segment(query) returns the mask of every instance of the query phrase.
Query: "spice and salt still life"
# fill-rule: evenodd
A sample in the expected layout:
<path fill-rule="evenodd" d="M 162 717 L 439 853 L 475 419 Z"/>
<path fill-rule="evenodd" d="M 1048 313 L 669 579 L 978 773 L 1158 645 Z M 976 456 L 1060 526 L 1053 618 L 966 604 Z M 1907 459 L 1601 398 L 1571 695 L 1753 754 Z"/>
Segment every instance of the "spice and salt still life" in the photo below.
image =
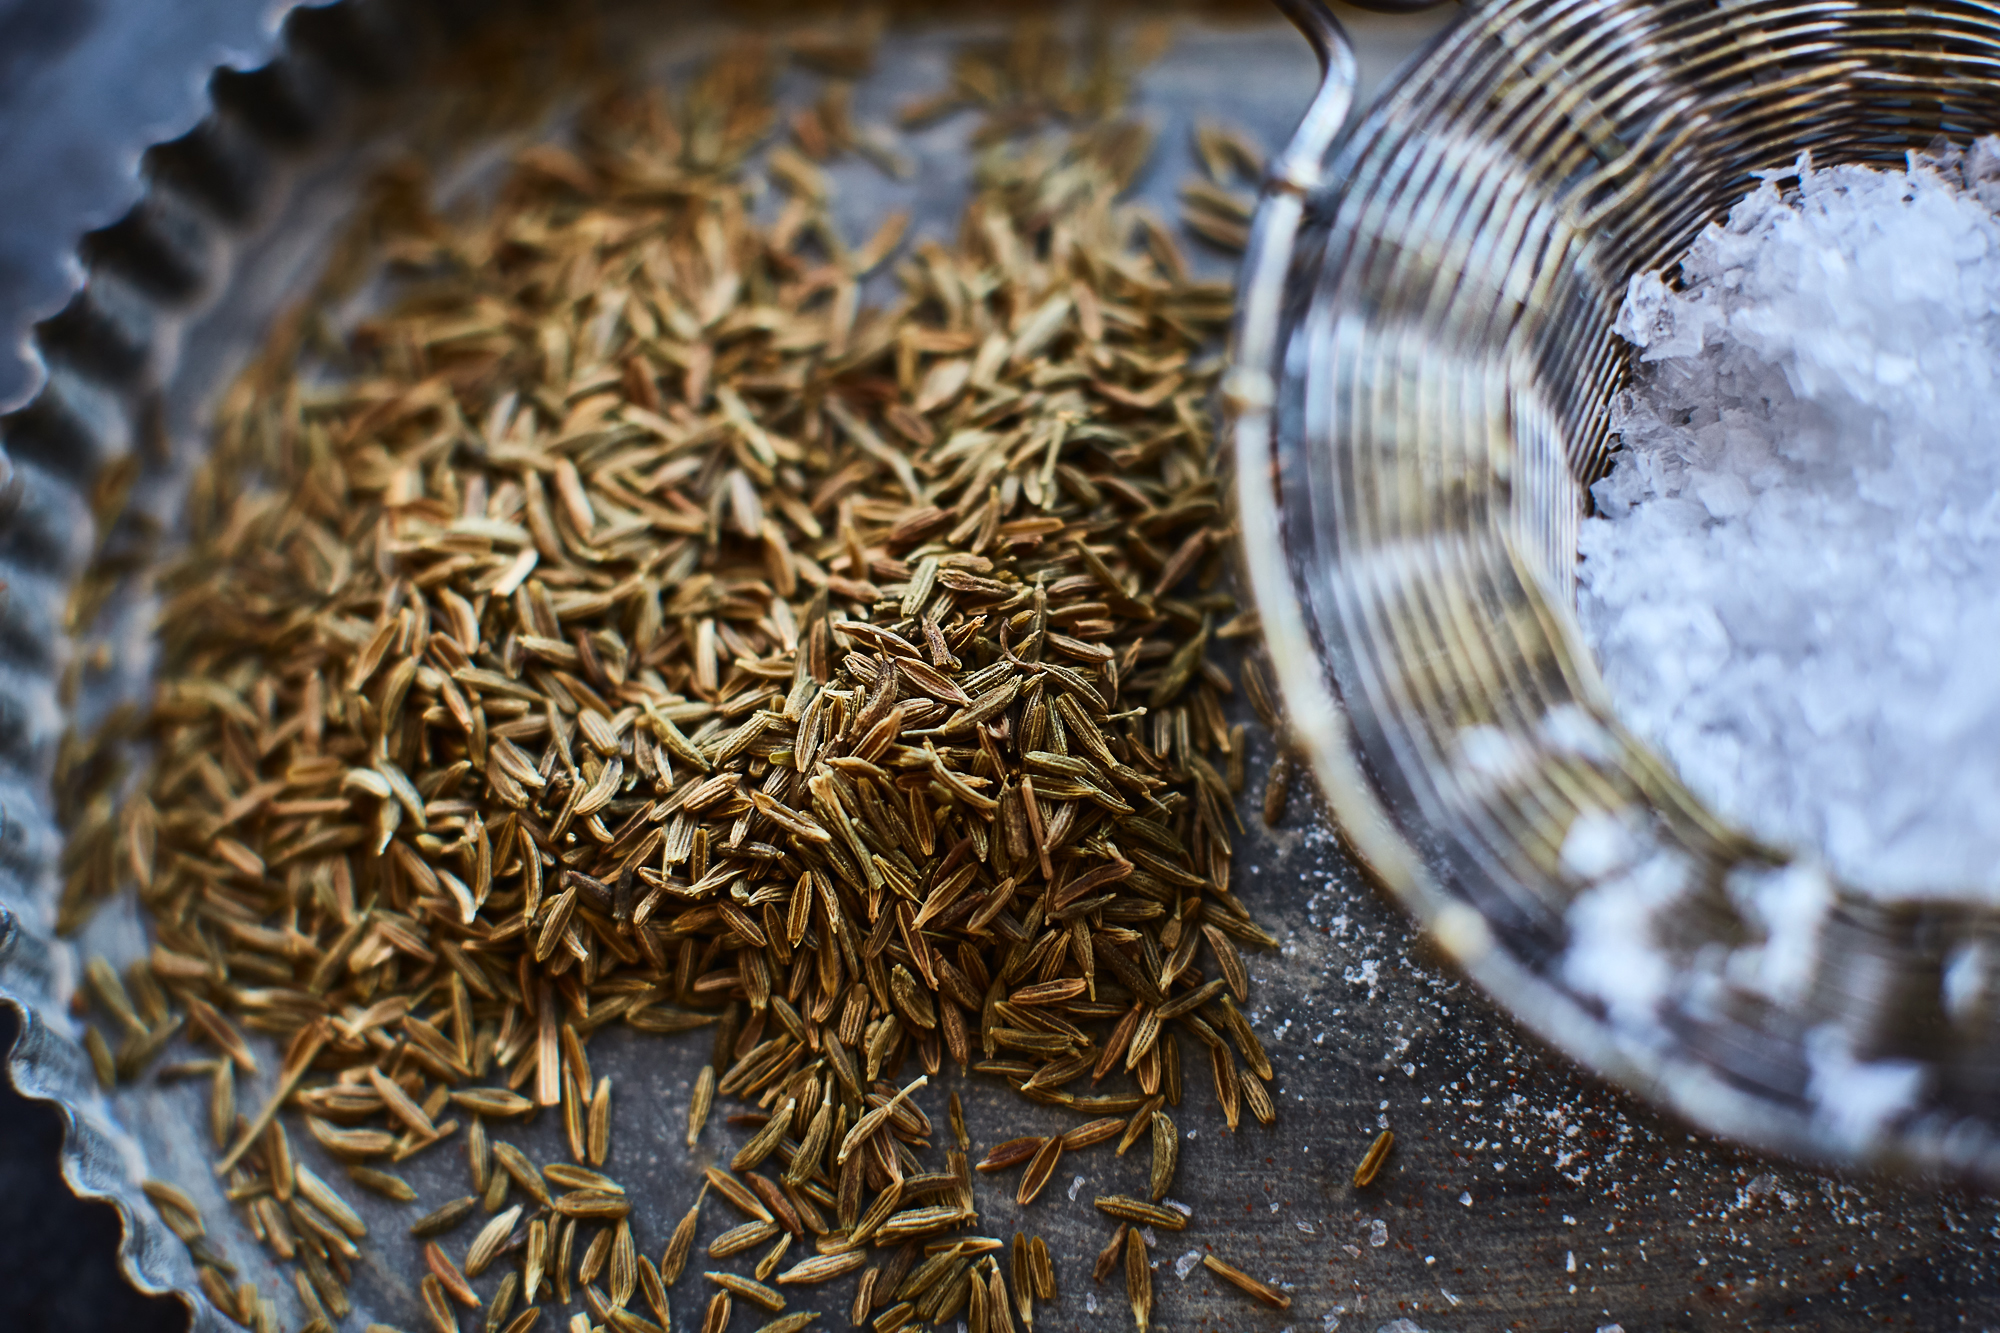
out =
<path fill-rule="evenodd" d="M 848 1312 L 857 1325 L 1026 1326 L 1059 1285 L 1041 1238 L 979 1235 L 981 1176 L 1015 1171 L 1024 1207 L 1079 1153 L 1151 1153 L 1147 1197 L 1098 1197 L 1143 1271 L 1139 1228 L 1182 1229 L 1192 1210 L 1167 1198 L 1181 1145 L 1170 1110 L 1206 1083 L 1230 1127 L 1275 1118 L 1242 953 L 1276 943 L 1228 891 L 1248 738 L 1220 706 L 1240 686 L 1217 652 L 1250 625 L 1219 580 L 1226 541 L 1207 406 L 1229 287 L 1192 280 L 1165 225 L 1119 199 L 1150 150 L 1114 72 L 1026 28 L 1012 49 L 960 63 L 993 119 L 957 244 L 906 244 L 900 215 L 852 241 L 831 215 L 824 163 L 859 142 L 840 86 L 786 124 L 775 115 L 766 52 L 724 55 L 677 93 L 613 98 L 586 116 L 573 145 L 524 150 L 489 213 L 447 221 L 402 179 L 227 398 L 187 507 L 188 546 L 160 574 L 162 661 L 135 785 L 112 784 L 115 730 L 77 747 L 71 763 L 103 774 L 76 827 L 63 911 L 73 923 L 127 882 L 150 911 L 151 954 L 124 973 L 93 962 L 91 1049 L 105 1083 L 141 1074 L 181 1035 L 197 1046 L 161 1072 L 207 1080 L 216 1170 L 250 1230 L 294 1275 L 299 1321 L 222 1259 L 185 1190 L 152 1186 L 217 1308 L 252 1328 L 339 1326 L 371 1239 L 345 1196 L 355 1188 L 407 1203 L 426 1270 L 410 1278 L 430 1327 L 522 1330 L 561 1321 L 629 1330 L 727 1326 L 740 1302 L 803 1329 L 798 1296 L 863 1269 Z M 686 1152 L 740 1127 L 670 1237 L 636 1234 L 626 1186 L 605 1172 L 622 1091 L 591 1063 L 591 1038 L 612 1024 L 714 1047 L 688 1096 Z M 1068 1130 L 977 1151 L 954 1090 L 943 1127 L 933 1081 L 952 1066 L 1075 1114 Z M 1202 129 L 1211 175 L 1191 196 L 1212 240 L 1254 148 Z M 452 1143 L 467 1159 L 463 1197 L 420 1200 L 397 1164 Z M 380 255 L 391 300 L 342 334 L 333 308 Z M 568 1160 L 535 1162 L 510 1127 L 556 1116 Z M 741 1217 L 707 1246 L 708 1273 L 688 1268 L 702 1209 Z M 263 1070 L 255 1036 L 282 1052 L 276 1083 L 253 1101 L 236 1083 Z M 914 123 L 981 100 L 964 90 L 907 111 Z M 898 295 L 871 308 L 861 286 L 893 265 Z M 1228 1265 L 1215 1270 L 1267 1302 L 1273 1289 Z M 1134 1320 L 1147 1327 L 1151 1287 L 1131 1277 Z"/>
<path fill-rule="evenodd" d="M 883 25 L 828 23 L 604 81 L 471 170 L 379 169 L 313 285 L 205 408 L 206 445 L 158 545 L 107 543 L 72 591 L 67 624 L 85 627 L 137 584 L 158 601 L 143 702 L 79 713 L 54 775 L 66 836 L 57 925 L 90 943 L 74 1014 L 104 1098 L 200 1106 L 198 1142 L 154 1164 L 144 1189 L 214 1310 L 248 1329 L 659 1331 L 1070 1327 L 1369 1322 L 1379 1273 L 1449 1327 L 1510 1196 L 1539 1255 L 1554 1183 L 1606 1240 L 1528 1287 L 1595 1312 L 1621 1279 L 1614 1228 L 1681 1206 L 1679 1164 L 1729 1152 L 1659 1125 L 1483 1014 L 1472 980 L 1552 1045 L 1728 1134 L 1867 1157 L 1914 1121 L 1924 1085 L 1898 1051 L 1801 1032 L 1834 903 L 1981 909 L 2000 891 L 2000 699 L 1990 678 L 1991 428 L 2000 140 L 1934 145 L 1905 163 L 1726 172 L 1727 194 L 1586 242 L 1532 172 L 1490 174 L 1497 222 L 1434 266 L 1423 190 L 1395 184 L 1485 64 L 1436 54 L 1341 140 L 1343 44 L 1300 0 L 1328 82 L 1283 154 L 1134 85 L 1168 26 L 1030 22 L 970 38 L 909 34 L 891 103 L 868 86 Z M 1562 99 L 1565 74 L 1518 43 L 1568 40 L 1472 6 L 1450 43 L 1505 38 L 1505 96 L 1550 97 L 1601 171 L 1627 170 Z M 1699 1064 L 1716 994 L 1804 1051 L 1738 1086 Z M 1549 265 L 1496 322 L 1480 257 L 1508 236 Z M 854 194 L 933 169 L 949 122 L 962 189 Z M 1978 1012 L 1988 981 L 1940 968 L 1945 1003 Z M 1198 170 L 1164 186 L 1155 134 L 1164 123 Z M 1368 923 L 1385 887 L 1432 937 Z M 1326 830 L 1294 789 L 1310 768 L 1342 825 Z M 1550 367 L 1603 394 L 1579 427 Z M 91 502 L 116 515 L 136 472 L 111 466 Z M 101 643 L 62 687 L 110 669 Z M 1619 176 L 1591 209 L 1641 193 Z M 1477 342 L 1518 316 L 1523 341 Z"/>

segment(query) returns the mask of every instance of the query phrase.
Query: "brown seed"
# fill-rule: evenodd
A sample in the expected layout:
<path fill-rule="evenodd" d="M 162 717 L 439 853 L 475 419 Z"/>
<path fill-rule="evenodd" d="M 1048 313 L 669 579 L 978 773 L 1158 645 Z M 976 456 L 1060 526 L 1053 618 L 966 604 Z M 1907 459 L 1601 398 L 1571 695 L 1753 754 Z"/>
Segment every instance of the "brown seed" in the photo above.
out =
<path fill-rule="evenodd" d="M 1260 1079 L 1253 1077 L 1238 1079 L 1240 1095 L 1260 1124 L 1269 1125 L 1275 1122 L 1276 1112 L 1268 1091 Z"/>
<path fill-rule="evenodd" d="M 818 1312 L 800 1311 L 785 1315 L 758 1328 L 754 1333 L 800 1333 L 820 1317 Z"/>
<path fill-rule="evenodd" d="M 705 1124 L 712 1104 L 716 1081 L 714 1065 L 705 1065 L 696 1079 L 689 1107 L 686 1141 L 688 1147 L 694 1147 Z"/>
<path fill-rule="evenodd" d="M 1128 1228 L 1125 1235 L 1125 1266 L 1128 1297 L 1137 1329 L 1144 1333 L 1150 1326 L 1153 1296 L 1150 1268 L 1145 1244 L 1139 1232 Z"/>
<path fill-rule="evenodd" d="M 291 1197 L 297 1182 L 297 1170 L 288 1136 L 281 1122 L 273 1121 L 265 1131 L 266 1172 L 270 1179 L 275 1197 L 282 1201 Z M 323 1193 L 337 1199 L 338 1195 L 322 1181 L 315 1177 L 317 1188 Z M 337 1207 L 345 1208 L 344 1202 Z"/>
<path fill-rule="evenodd" d="M 568 1218 L 605 1221 L 616 1220 L 629 1215 L 632 1207 L 631 1201 L 620 1193 L 588 1189 L 570 1191 L 553 1199 L 553 1208 L 556 1213 Z"/>
<path fill-rule="evenodd" d="M 715 1167 L 705 1168 L 705 1176 L 708 1186 L 712 1187 L 734 1206 L 747 1215 L 758 1220 L 770 1221 L 774 1218 L 767 1206 L 745 1185 L 727 1172 Z"/>
<path fill-rule="evenodd" d="M 990 1172 L 1003 1170 L 1031 1159 L 1044 1149 L 1049 1140 L 1041 1136 L 1028 1136 L 1007 1141 L 995 1146 L 974 1168 L 980 1172 Z"/>
<path fill-rule="evenodd" d="M 198 1205 L 183 1189 L 168 1182 L 149 1179 L 143 1183 L 142 1188 L 169 1226 L 184 1243 L 194 1241 L 205 1234 Z"/>
<path fill-rule="evenodd" d="M 1035 1285 L 1034 1296 L 1041 1300 L 1054 1300 L 1057 1294 L 1054 1270 L 1049 1252 L 1044 1239 L 1037 1235 L 1031 1239 L 1029 1250 L 1030 1266 Z"/>
<path fill-rule="evenodd" d="M 729 1229 L 710 1242 L 707 1251 L 711 1258 L 722 1259 L 747 1251 L 776 1235 L 779 1229 L 775 1222 L 754 1220 Z"/>
<path fill-rule="evenodd" d="M 452 1310 L 443 1283 L 435 1274 L 427 1274 L 420 1283 L 420 1297 L 427 1317 L 436 1333 L 460 1333 L 456 1315 Z"/>
<path fill-rule="evenodd" d="M 962 1151 L 969 1151 L 971 1144 L 965 1122 L 959 1092 L 954 1088 L 949 1095 L 948 1104 L 949 1123 L 957 1146 Z"/>
<path fill-rule="evenodd" d="M 1204 1266 L 1231 1284 L 1269 1307 L 1280 1310 L 1288 1310 L 1291 1305 L 1291 1297 L 1280 1289 L 1252 1277 L 1241 1270 L 1212 1255 L 1204 1255 L 1202 1261 Z"/>
<path fill-rule="evenodd" d="M 482 1119 L 474 1115 L 465 1138 L 465 1147 L 474 1195 L 483 1195 L 487 1188 L 491 1162 L 488 1140 Z M 382 1092 L 387 1102 L 392 1094 L 409 1107 L 412 1114 L 422 1120 L 424 1126 L 410 1125 L 416 1132 L 428 1136 L 436 1133 L 433 1125 L 397 1086 L 372 1068 L 370 1073 L 376 1081 L 378 1092 Z M 392 1105 L 392 1113 L 396 1113 L 398 1119 L 404 1119 L 404 1115 L 395 1112 Z"/>
<path fill-rule="evenodd" d="M 412 1202 L 417 1197 L 415 1189 L 401 1178 L 391 1173 L 356 1164 L 346 1167 L 349 1178 L 370 1191 L 398 1202 Z"/>
<path fill-rule="evenodd" d="M 614 1179 L 587 1167 L 567 1163 L 555 1162 L 543 1168 L 542 1174 L 551 1182 L 571 1190 L 597 1191 L 618 1194 L 623 1193 L 622 1187 Z"/>
<path fill-rule="evenodd" d="M 611 1082 L 608 1076 L 599 1079 L 589 1107 L 586 1138 L 589 1160 L 593 1165 L 602 1166 L 609 1152 L 610 1123 L 610 1094 Z"/>
<path fill-rule="evenodd" d="M 790 1232 L 781 1231 L 770 1247 L 759 1259 L 753 1270 L 753 1276 L 760 1282 L 769 1282 L 788 1252 L 794 1238 Z"/>
<path fill-rule="evenodd" d="M 731 1169 L 738 1171 L 749 1171 L 761 1164 L 776 1148 L 789 1132 L 796 1107 L 795 1100 L 787 1099 L 779 1111 L 731 1160 Z"/>
<path fill-rule="evenodd" d="M 864 1272 L 857 1283 L 855 1296 L 850 1309 L 850 1323 L 857 1327 L 864 1325 L 874 1306 L 878 1282 L 882 1281 L 884 1270 L 879 1267 L 871 1267 Z"/>
<path fill-rule="evenodd" d="M 509 1175 L 503 1170 L 492 1170 L 489 1175 L 488 1185 L 481 1202 L 482 1207 L 489 1213 L 496 1213 L 504 1206 L 511 1182 Z"/>
<path fill-rule="evenodd" d="M 1240 1091 L 1233 1058 L 1226 1047 L 1213 1046 L 1209 1048 L 1216 1097 L 1224 1113 L 1227 1126 L 1232 1133 L 1237 1129 L 1240 1118 Z"/>
<path fill-rule="evenodd" d="M 1274 828 L 1282 821 L 1289 796 L 1295 763 L 1288 751 L 1280 750 L 1273 760 L 1268 773 L 1262 801 L 1262 816 L 1266 825 Z"/>
<path fill-rule="evenodd" d="M 658 1268 L 662 1281 L 669 1288 L 677 1282 L 691 1253 L 699 1218 L 701 1203 L 706 1187 L 676 1226 L 664 1251 Z"/>
<path fill-rule="evenodd" d="M 1063 1139 L 1059 1135 L 1044 1139 L 1042 1146 L 1028 1164 L 1016 1193 L 1016 1204 L 1023 1206 L 1031 1204 L 1052 1179 L 1063 1152 Z"/>
<path fill-rule="evenodd" d="M 1184 1230 L 1190 1216 L 1175 1209 L 1143 1201 L 1122 1195 L 1098 1196 L 1093 1203 L 1099 1210 L 1128 1222 L 1175 1231 Z"/>
<path fill-rule="evenodd" d="M 1226 998 L 1221 1005 L 1221 1014 L 1233 1037 L 1238 1050 L 1251 1070 L 1262 1080 L 1268 1083 L 1274 1079 L 1274 1071 L 1261 1044 L 1247 1020 Z"/>
<path fill-rule="evenodd" d="M 1247 1001 L 1249 985 L 1248 976 L 1240 954 L 1226 935 L 1214 925 L 1204 923 L 1202 929 L 1231 992 L 1239 1003 Z"/>
<path fill-rule="evenodd" d="M 993 1314 L 991 1310 L 990 1289 L 976 1266 L 966 1274 L 965 1298 L 968 1304 L 968 1322 L 970 1326 L 991 1331 Z"/>
<path fill-rule="evenodd" d="M 803 1185 L 823 1164 L 826 1148 L 833 1132 L 834 1117 L 833 1098 L 833 1080 L 829 1077 L 826 1081 L 821 1104 L 813 1114 L 791 1163 L 784 1173 L 785 1182 L 794 1186 Z"/>
<path fill-rule="evenodd" d="M 411 1235 L 422 1238 L 432 1237 L 453 1229 L 466 1219 L 473 1212 L 476 1201 L 472 1196 L 464 1196 L 444 1204 L 411 1224 L 408 1231 Z"/>
<path fill-rule="evenodd" d="M 480 1308 L 481 1302 L 465 1277 L 442 1248 L 435 1241 L 424 1244 L 423 1255 L 426 1266 L 442 1285 L 447 1294 L 469 1308 Z"/>
<path fill-rule="evenodd" d="M 1365 1188 L 1373 1183 L 1393 1148 L 1395 1140 L 1393 1131 L 1384 1129 L 1375 1138 L 1353 1174 L 1353 1185 L 1357 1188 Z"/>
<path fill-rule="evenodd" d="M 709 1271 L 704 1276 L 734 1295 L 744 1298 L 770 1312 L 777 1312 L 784 1308 L 786 1300 L 783 1294 L 761 1283 L 724 1271 Z"/>
<path fill-rule="evenodd" d="M 571 1286 L 572 1258 L 577 1227 L 576 1218 L 561 1218 L 555 1245 L 555 1262 L 549 1267 L 554 1283 L 555 1293 L 560 1304 L 568 1305 L 572 1298 Z"/>
<path fill-rule="evenodd" d="M 503 1118 L 525 1115 L 533 1109 L 534 1102 L 507 1089 L 483 1088 L 455 1089 L 450 1095 L 451 1102 L 476 1115 Z"/>
<path fill-rule="evenodd" d="M 487 1305 L 483 1325 L 484 1333 L 498 1333 L 508 1326 L 520 1280 L 519 1274 L 509 1271 L 503 1275 L 492 1298 Z"/>
<path fill-rule="evenodd" d="M 505 1175 L 544 1208 L 552 1207 L 552 1198 L 541 1175 L 522 1151 L 512 1144 L 504 1141 L 494 1141 L 490 1147 L 494 1161 Z"/>
<path fill-rule="evenodd" d="M 1121 1222 L 1108 1243 L 1099 1253 L 1093 1266 L 1093 1280 L 1101 1284 L 1116 1267 L 1123 1256 L 1126 1238 L 1131 1229 L 1128 1224 Z"/>
<path fill-rule="evenodd" d="M 1149 1199 L 1156 1204 L 1164 1198 L 1172 1183 L 1177 1163 L 1179 1137 L 1173 1121 L 1163 1112 L 1155 1112 L 1152 1121 L 1152 1159 L 1149 1177 Z"/>
<path fill-rule="evenodd" d="M 672 1323 L 665 1284 L 658 1270 L 649 1258 L 640 1255 L 636 1265 L 639 1290 L 663 1330 L 671 1327 Z"/>
<path fill-rule="evenodd" d="M 832 1280 L 863 1266 L 866 1261 L 865 1253 L 859 1250 L 843 1254 L 829 1254 L 817 1255 L 802 1261 L 778 1276 L 775 1280 L 780 1284 L 808 1284 Z"/>
<path fill-rule="evenodd" d="M 524 1300 L 534 1302 L 547 1272 L 548 1246 L 548 1221 L 536 1217 L 529 1225 L 523 1263 L 523 1282 Z"/>
<path fill-rule="evenodd" d="M 217 1062 L 213 1073 L 209 1106 L 211 1136 L 216 1147 L 222 1148 L 228 1145 L 236 1123 L 235 1083 L 232 1064 L 226 1060 Z M 86 1028 L 86 1038 L 101 1087 L 108 1089 L 115 1085 L 116 1077 L 111 1054 L 101 1033 L 94 1027 Z"/>
<path fill-rule="evenodd" d="M 1163 1096 L 1155 1095 L 1148 1098 L 1134 1110 L 1131 1119 L 1127 1121 L 1115 1154 L 1122 1157 L 1142 1136 L 1150 1133 L 1153 1125 L 1153 1116 L 1166 1103 Z"/>
<path fill-rule="evenodd" d="M 516 1205 L 489 1220 L 479 1233 L 468 1250 L 465 1263 L 465 1272 L 468 1277 L 477 1277 L 488 1267 L 510 1235 L 522 1212 L 522 1205 Z"/>
<path fill-rule="evenodd" d="M 367 1229 L 361 1217 L 334 1188 L 309 1168 L 299 1165 L 292 1169 L 297 1192 L 350 1237 L 359 1240 L 367 1234 Z"/>
<path fill-rule="evenodd" d="M 722 1333 L 728 1326 L 732 1312 L 733 1304 L 729 1292 L 719 1292 L 711 1300 L 706 1310 L 702 1327 L 702 1333 Z"/>
<path fill-rule="evenodd" d="M 1066 1150 L 1077 1151 L 1119 1136 L 1125 1128 L 1126 1122 L 1119 1117 L 1108 1117 L 1092 1121 L 1065 1132 L 1061 1139 Z"/>
<path fill-rule="evenodd" d="M 863 1143 L 893 1115 L 904 1100 L 928 1083 L 928 1076 L 919 1076 L 883 1105 L 867 1112 L 846 1135 L 836 1156 L 836 1161 L 844 1163 L 857 1146 Z"/>
<path fill-rule="evenodd" d="M 1016 1232 L 1010 1248 L 1009 1270 L 1013 1279 L 1012 1287 L 1015 1297 L 1017 1312 L 1028 1327 L 1033 1327 L 1032 1303 L 1036 1288 L 1031 1267 L 1029 1238 L 1023 1233 Z"/>
<path fill-rule="evenodd" d="M 594 1237 L 590 1237 L 590 1245 L 584 1246 L 584 1255 L 576 1267 L 576 1281 L 589 1288 L 598 1279 L 612 1258 L 612 1247 L 614 1240 L 611 1227 L 600 1227 Z"/>

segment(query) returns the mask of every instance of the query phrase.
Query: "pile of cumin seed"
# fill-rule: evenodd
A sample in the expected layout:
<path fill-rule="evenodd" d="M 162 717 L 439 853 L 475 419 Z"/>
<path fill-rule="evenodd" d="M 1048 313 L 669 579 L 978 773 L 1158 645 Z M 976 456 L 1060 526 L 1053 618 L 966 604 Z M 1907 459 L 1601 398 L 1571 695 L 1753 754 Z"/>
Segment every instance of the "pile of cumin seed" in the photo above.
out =
<path fill-rule="evenodd" d="M 413 1199 L 393 1165 L 455 1136 L 465 1142 L 473 1192 L 422 1217 L 424 1316 L 437 1328 L 530 1329 L 546 1304 L 583 1304 L 582 1327 L 665 1330 L 705 1199 L 696 1199 L 657 1262 L 641 1252 L 623 1187 L 603 1173 L 613 1121 L 610 1079 L 591 1075 L 589 1038 L 612 1022 L 663 1034 L 711 1025 L 715 1056 L 696 1084 L 686 1139 L 692 1148 L 719 1093 L 757 1129 L 708 1186 L 746 1219 L 709 1245 L 712 1260 L 756 1253 L 752 1276 L 710 1271 L 703 1333 L 727 1327 L 737 1301 L 780 1314 L 788 1287 L 863 1272 L 850 1317 L 884 1333 L 922 1321 L 1009 1330 L 1057 1290 L 1044 1243 L 983 1237 L 957 1094 L 942 1169 L 920 1159 L 936 1130 L 912 1096 L 949 1061 L 1084 1117 L 1064 1135 L 999 1144 L 977 1169 L 1024 1168 L 1015 1198 L 1031 1203 L 1069 1151 L 1149 1143 L 1149 1197 L 1097 1201 L 1118 1224 L 1097 1277 L 1123 1256 L 1136 1323 L 1148 1326 L 1153 1296 L 1140 1227 L 1188 1224 L 1164 1199 L 1175 1169 L 1186 1035 L 1230 1124 L 1273 1117 L 1239 946 L 1274 944 L 1228 891 L 1234 805 L 1247 750 L 1221 705 L 1234 686 L 1209 653 L 1252 627 L 1219 581 L 1226 538 L 1206 407 L 1229 289 L 1192 281 L 1165 227 L 1119 199 L 1148 153 L 1106 60 L 1075 61 L 1031 27 L 1000 50 L 968 50 L 925 117 L 965 102 L 986 108 L 988 142 L 957 246 L 920 243 L 896 267 L 902 299 L 869 311 L 860 284 L 899 252 L 901 219 L 854 247 L 831 220 L 825 158 L 872 141 L 837 82 L 819 104 L 780 125 L 766 52 L 722 57 L 677 100 L 638 96 L 597 107 L 570 148 L 530 149 L 489 214 L 471 224 L 407 215 L 386 246 L 403 299 L 340 341 L 306 317 L 233 390 L 190 504 L 190 545 L 161 579 L 163 661 L 145 774 L 124 802 L 76 801 L 65 916 L 135 881 L 156 941 L 145 965 L 89 968 L 89 993 L 124 1045 L 89 1029 L 103 1078 L 133 1075 L 182 1030 L 217 1053 L 167 1070 L 209 1076 L 219 1175 L 260 1241 L 293 1267 L 305 1327 L 337 1325 L 366 1228 L 336 1187 L 294 1154 L 303 1133 L 367 1190 Z M 248 1327 L 280 1327 L 274 1300 L 234 1276 L 184 1192 L 156 1182 L 154 1200 L 192 1249 L 211 1300 Z M 556 1107 L 573 1161 L 537 1166 L 496 1127 Z M 258 1068 L 245 1028 L 285 1044 L 274 1097 L 238 1110 L 234 1078 Z M 1189 197 L 1214 216 L 1250 150 L 1206 132 L 1214 185 Z M 1217 1259 L 1211 1270 L 1274 1305 L 1285 1296 Z M 783 199 L 769 223 L 752 220 L 759 185 Z M 460 1251 L 445 1243 L 483 1205 L 486 1218 Z"/>

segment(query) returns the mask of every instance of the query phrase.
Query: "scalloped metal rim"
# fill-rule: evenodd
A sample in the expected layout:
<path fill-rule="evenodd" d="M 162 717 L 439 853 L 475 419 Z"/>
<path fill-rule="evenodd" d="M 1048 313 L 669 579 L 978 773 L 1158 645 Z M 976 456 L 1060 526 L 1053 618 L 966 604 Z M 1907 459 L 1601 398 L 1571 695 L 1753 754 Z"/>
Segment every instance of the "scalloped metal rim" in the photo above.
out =
<path fill-rule="evenodd" d="M 1309 627 L 1293 553 L 1286 548 L 1277 416 L 1284 384 L 1287 291 L 1309 202 L 1337 160 L 1363 139 L 1403 91 L 1451 67 L 1481 35 L 1466 21 L 1445 32 L 1360 123 L 1348 128 L 1327 107 L 1345 102 L 1344 39 L 1323 0 L 1279 0 L 1320 52 L 1327 83 L 1270 173 L 1257 211 L 1241 277 L 1225 396 L 1235 457 L 1235 497 L 1242 534 L 1242 557 L 1297 744 L 1304 748 L 1342 832 L 1375 877 L 1493 999 L 1555 1049 L 1701 1129 L 1768 1152 L 1851 1171 L 1879 1170 L 1991 1180 L 2000 1163 L 1990 1152 L 1968 1153 L 1965 1144 L 1924 1119 L 1859 1144 L 1835 1143 L 1807 1111 L 1730 1084 L 1715 1067 L 1592 1009 L 1502 941 L 1463 891 L 1428 864 L 1418 835 L 1400 826 L 1366 769 L 1359 740 Z"/>

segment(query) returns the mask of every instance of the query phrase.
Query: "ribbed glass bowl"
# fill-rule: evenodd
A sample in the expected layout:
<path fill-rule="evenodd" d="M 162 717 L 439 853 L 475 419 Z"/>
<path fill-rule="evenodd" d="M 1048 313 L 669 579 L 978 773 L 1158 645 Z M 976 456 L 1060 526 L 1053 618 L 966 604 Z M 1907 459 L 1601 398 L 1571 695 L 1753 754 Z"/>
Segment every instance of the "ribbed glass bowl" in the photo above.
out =
<path fill-rule="evenodd" d="M 1943 134 L 1959 141 L 2000 128 L 2000 16 L 1990 4 L 1804 0 L 1492 0 L 1477 6 L 1344 136 L 1339 34 L 1312 4 L 1290 5 L 1333 57 L 1327 91 L 1272 175 L 1244 276 L 1230 391 L 1246 560 L 1293 726 L 1354 849 L 1482 984 L 1559 1048 L 1718 1133 L 1839 1164 L 1919 1166 L 1991 1183 L 2000 1178 L 2000 1049 L 1992 910 L 1948 898 L 1882 902 L 1729 827 L 1679 782 L 1669 764 L 1620 726 L 1574 617 L 1574 567 L 1587 487 L 1609 467 L 1608 403 L 1627 377 L 1625 352 L 1611 330 L 1632 274 L 1675 262 L 1701 226 L 1808 149 L 1817 163 L 1894 163 Z"/>

